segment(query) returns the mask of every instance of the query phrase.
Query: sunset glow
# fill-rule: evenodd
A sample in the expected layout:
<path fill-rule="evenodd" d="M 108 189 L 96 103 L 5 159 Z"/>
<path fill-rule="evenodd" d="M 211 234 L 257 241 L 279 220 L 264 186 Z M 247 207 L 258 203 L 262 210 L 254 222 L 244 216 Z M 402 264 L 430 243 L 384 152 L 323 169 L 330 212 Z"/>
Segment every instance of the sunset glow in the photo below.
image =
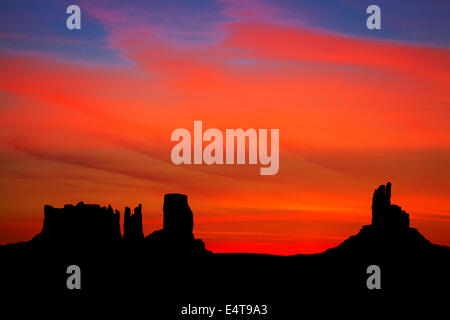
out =
<path fill-rule="evenodd" d="M 194 216 L 194 234 L 205 241 L 207 249 L 217 252 L 251 252 L 280 254 L 315 253 L 336 245 L 371 221 L 371 200 L 373 189 L 390 180 L 393 186 L 392 201 L 410 214 L 412 225 L 433 243 L 450 245 L 450 51 L 447 43 L 426 43 L 392 35 L 384 39 L 319 25 L 316 10 L 306 8 L 295 20 L 288 8 L 269 2 L 237 1 L 226 0 L 191 14 L 157 6 L 146 11 L 102 1 L 79 1 L 86 21 L 79 36 L 49 31 L 31 33 L 25 28 L 12 32 L 13 20 L 3 19 L 0 29 L 0 244 L 28 240 L 41 230 L 44 204 L 56 206 L 82 201 L 112 206 L 123 214 L 124 206 L 143 205 L 144 234 L 148 234 L 162 226 L 162 206 L 164 193 L 175 192 L 187 194 Z M 265 128 L 280 129 L 280 148 L 279 173 L 269 176 L 259 175 L 260 165 L 174 165 L 170 157 L 174 142 L 169 140 L 175 128 L 193 128 L 193 120 L 202 120 L 204 128 Z M 45 19 L 29 9 L 31 22 Z"/>

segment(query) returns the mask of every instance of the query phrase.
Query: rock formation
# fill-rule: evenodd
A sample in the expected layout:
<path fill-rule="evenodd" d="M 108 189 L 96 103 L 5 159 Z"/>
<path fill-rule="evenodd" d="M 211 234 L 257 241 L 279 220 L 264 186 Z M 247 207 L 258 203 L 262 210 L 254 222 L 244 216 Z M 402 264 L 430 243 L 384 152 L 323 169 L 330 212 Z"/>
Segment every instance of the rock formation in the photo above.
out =
<path fill-rule="evenodd" d="M 409 228 L 409 215 L 400 207 L 396 205 L 391 205 L 390 199 L 391 197 L 391 184 L 389 181 L 386 185 L 382 185 L 378 187 L 375 191 L 373 195 L 372 204 L 372 225 L 380 229 L 384 229 L 405 230 Z"/>
<path fill-rule="evenodd" d="M 129 207 L 125 207 L 124 222 L 124 233 L 122 238 L 120 227 L 120 211 L 114 211 L 111 206 L 105 207 L 94 204 L 85 204 L 81 201 L 76 206 L 69 204 L 61 208 L 54 208 L 48 204 L 44 208 L 44 221 L 42 231 L 32 239 L 34 244 L 50 243 L 56 245 L 71 244 L 84 247 L 97 244 L 111 244 L 121 240 L 127 241 L 131 246 L 125 246 L 129 249 L 136 244 L 131 245 L 131 241 L 146 240 L 137 246 L 142 249 L 144 247 L 155 252 L 170 254 L 174 252 L 195 253 L 207 252 L 202 240 L 195 239 L 193 233 L 193 214 L 188 204 L 186 195 L 178 194 L 166 194 L 164 198 L 163 212 L 164 218 L 162 230 L 156 231 L 144 238 L 142 218 L 142 204 L 135 208 L 132 215 Z"/>
<path fill-rule="evenodd" d="M 118 211 L 114 212 L 111 206 L 105 207 L 101 207 L 98 205 L 85 204 L 80 201 L 76 206 L 70 205 L 66 205 L 62 208 L 54 208 L 49 205 L 44 205 L 44 221 L 42 231 L 33 239 L 36 241 L 42 240 L 47 241 L 67 243 L 67 242 L 88 243 L 110 242 L 121 239 L 120 224 L 120 214 Z"/>
<path fill-rule="evenodd" d="M 374 192 L 372 200 L 372 224 L 363 226 L 358 234 L 350 237 L 335 248 L 330 248 L 325 252 L 335 253 L 343 249 L 348 253 L 363 256 L 373 257 L 387 255 L 395 256 L 409 252 L 413 252 L 425 249 L 429 249 L 432 244 L 415 229 L 410 227 L 409 215 L 399 206 L 391 204 L 391 183 L 389 182 L 385 185 L 380 185 Z"/>
<path fill-rule="evenodd" d="M 172 193 L 174 194 L 166 194 L 164 197 L 163 212 L 164 214 L 163 229 L 169 234 L 173 237 L 186 238 L 193 238 L 193 214 L 187 202 L 187 195 Z"/>
<path fill-rule="evenodd" d="M 205 247 L 203 241 L 198 239 L 194 239 L 193 230 L 193 214 L 188 204 L 186 195 L 173 193 L 174 194 L 166 194 L 164 198 L 163 211 L 164 214 L 163 229 L 154 232 L 145 238 L 146 240 L 154 245 L 158 249 L 166 250 L 169 252 L 175 251 L 184 252 L 205 252 Z"/>
<path fill-rule="evenodd" d="M 131 211 L 129 207 L 125 207 L 124 222 L 124 229 L 123 240 L 141 240 L 144 238 L 142 220 L 142 206 L 140 203 L 139 206 L 134 209 L 134 213 L 135 214 L 131 215 Z"/>

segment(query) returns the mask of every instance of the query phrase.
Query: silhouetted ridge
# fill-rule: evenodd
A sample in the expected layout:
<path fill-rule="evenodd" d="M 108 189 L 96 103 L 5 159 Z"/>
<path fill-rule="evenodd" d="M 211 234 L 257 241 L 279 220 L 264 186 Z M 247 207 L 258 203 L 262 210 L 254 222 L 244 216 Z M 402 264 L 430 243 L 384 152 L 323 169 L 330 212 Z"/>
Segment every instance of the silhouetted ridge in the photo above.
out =
<path fill-rule="evenodd" d="M 293 315 L 305 314 L 304 307 L 316 302 L 321 305 L 313 310 L 330 309 L 334 318 L 336 308 L 329 308 L 330 302 L 342 298 L 343 306 L 357 306 L 359 299 L 370 299 L 370 310 L 388 310 L 380 305 L 378 298 L 385 297 L 399 305 L 403 314 L 405 305 L 398 303 L 398 297 L 424 295 L 446 291 L 450 286 L 450 248 L 431 244 L 415 229 L 409 227 L 409 215 L 399 207 L 391 204 L 391 184 L 376 188 L 372 201 L 372 224 L 364 226 L 357 235 L 350 237 L 337 247 L 320 254 L 285 256 L 257 254 L 212 253 L 206 249 L 203 241 L 195 238 L 193 232 L 194 218 L 186 195 L 168 194 L 164 196 L 163 211 L 163 228 L 144 238 L 142 226 L 142 205 L 137 206 L 132 215 L 130 207 L 124 211 L 124 235 L 122 240 L 120 232 L 119 212 L 109 207 L 80 203 L 59 208 L 46 206 L 43 230 L 30 242 L 0 246 L 0 286 L 3 296 L 19 297 L 25 292 L 31 292 L 33 300 L 48 293 L 57 296 L 68 296 L 73 307 L 74 296 L 93 297 L 97 303 L 99 297 L 107 297 L 107 307 L 119 297 L 130 299 L 131 304 L 125 308 L 127 314 L 139 306 L 146 307 L 155 319 L 180 319 L 180 306 L 192 303 L 207 306 L 213 300 L 223 303 L 234 303 L 228 301 L 253 301 L 257 303 L 271 303 L 270 312 L 267 316 L 271 319 L 289 319 L 294 317 L 275 314 L 280 311 L 291 310 Z M 72 265 L 79 266 L 81 271 L 81 290 L 70 289 L 67 285 L 69 278 L 67 268 Z M 367 284 L 369 275 L 366 270 L 374 265 L 381 269 L 381 289 L 370 289 Z M 54 298 L 45 301 L 56 306 Z M 252 315 L 244 319 L 256 319 L 259 315 Z M 19 299 L 20 307 L 28 305 Z M 117 309 L 113 303 L 111 309 L 115 314 Z M 155 311 L 158 306 L 164 316 Z M 347 316 L 351 308 L 345 308 Z M 213 319 L 223 319 L 220 315 Z"/>

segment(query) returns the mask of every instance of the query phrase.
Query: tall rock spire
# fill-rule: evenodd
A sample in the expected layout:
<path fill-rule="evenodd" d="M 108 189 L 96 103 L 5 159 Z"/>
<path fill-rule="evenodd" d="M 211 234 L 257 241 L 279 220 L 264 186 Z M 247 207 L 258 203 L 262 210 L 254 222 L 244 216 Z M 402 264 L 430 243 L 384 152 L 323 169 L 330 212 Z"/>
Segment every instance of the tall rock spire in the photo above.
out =
<path fill-rule="evenodd" d="M 129 207 L 125 207 L 124 224 L 124 231 L 123 240 L 140 240 L 144 238 L 142 220 L 142 206 L 140 203 L 139 206 L 134 209 L 134 213 L 135 214 L 131 215 L 131 211 Z"/>
<path fill-rule="evenodd" d="M 380 185 L 374 192 L 372 202 L 372 225 L 378 228 L 383 229 L 405 229 L 409 228 L 409 215 L 400 207 L 396 205 L 391 205 L 391 183 L 389 182 L 385 185 Z"/>
<path fill-rule="evenodd" d="M 201 254 L 210 253 L 205 248 L 204 242 L 200 239 L 195 239 L 193 232 L 193 224 L 194 226 L 193 214 L 188 204 L 188 200 L 186 195 L 174 193 L 164 195 L 163 214 L 163 229 L 154 232 L 146 237 L 146 240 L 157 252 L 165 254 L 172 254 L 175 252 L 182 255 L 195 254 Z"/>
<path fill-rule="evenodd" d="M 186 195 L 174 193 L 164 195 L 164 199 L 163 212 L 164 214 L 163 229 L 169 234 L 176 237 L 180 237 L 193 238 L 193 214 L 188 204 Z"/>

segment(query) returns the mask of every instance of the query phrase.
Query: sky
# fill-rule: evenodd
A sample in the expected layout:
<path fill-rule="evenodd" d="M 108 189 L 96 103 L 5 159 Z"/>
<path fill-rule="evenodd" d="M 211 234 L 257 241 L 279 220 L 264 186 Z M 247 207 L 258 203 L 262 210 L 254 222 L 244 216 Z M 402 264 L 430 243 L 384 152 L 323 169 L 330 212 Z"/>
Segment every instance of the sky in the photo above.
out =
<path fill-rule="evenodd" d="M 148 234 L 162 227 L 163 194 L 172 192 L 185 193 L 194 214 L 194 234 L 205 241 L 207 248 L 215 252 L 250 252 L 279 254 L 316 253 L 337 245 L 371 221 L 371 196 L 377 186 L 392 181 L 392 202 L 399 205 L 410 214 L 411 224 L 434 243 L 450 245 L 450 29 L 448 1 L 248 1 L 244 0 L 202 1 L 28 1 L 2 0 L 0 9 L 0 243 L 27 241 L 41 230 L 45 203 L 57 207 L 81 201 L 112 206 L 123 214 L 124 207 L 143 205 L 144 234 Z M 175 143 L 169 140 L 173 130 L 183 127 L 193 132 L 193 120 L 202 120 L 204 129 L 255 128 L 280 129 L 280 169 L 277 175 L 260 176 L 259 165 L 174 165 L 169 155 Z M 81 9 L 81 30 L 67 30 L 66 7 L 76 3 Z M 381 30 L 367 30 L 366 7 L 376 3 L 381 9 Z"/>

